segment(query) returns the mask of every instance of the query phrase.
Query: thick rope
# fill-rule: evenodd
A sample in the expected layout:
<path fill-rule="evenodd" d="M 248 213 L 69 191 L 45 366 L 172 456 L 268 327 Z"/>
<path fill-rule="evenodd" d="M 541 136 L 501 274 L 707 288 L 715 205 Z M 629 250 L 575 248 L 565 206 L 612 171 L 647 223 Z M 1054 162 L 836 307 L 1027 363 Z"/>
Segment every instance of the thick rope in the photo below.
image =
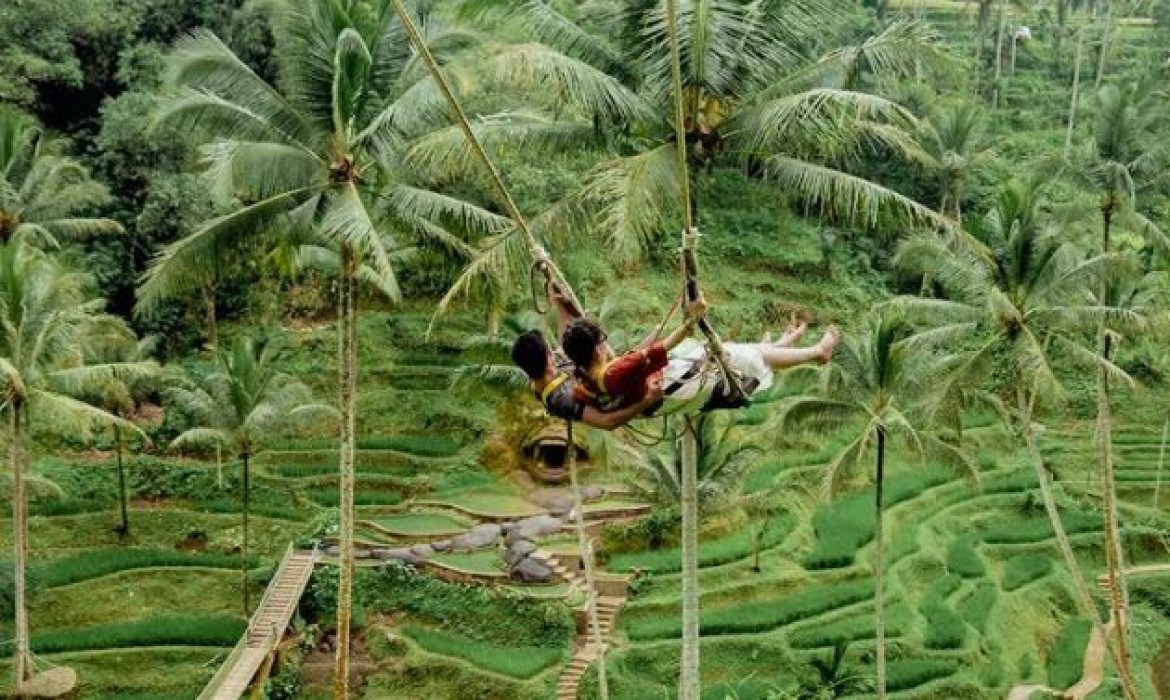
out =
<path fill-rule="evenodd" d="M 681 261 L 685 284 L 684 293 L 688 301 L 694 301 L 700 297 L 697 256 L 698 234 L 694 221 L 687 154 L 683 87 L 681 69 L 681 52 L 678 33 L 676 0 L 666 0 L 667 25 L 671 56 L 671 72 L 675 118 L 674 120 L 677 164 L 680 187 L 680 198 L 683 211 L 684 229 L 682 237 Z M 697 324 L 709 343 L 709 353 L 713 356 L 726 382 L 731 396 L 745 400 L 746 395 L 738 379 L 727 365 L 726 354 L 721 340 L 704 315 Z"/>
<path fill-rule="evenodd" d="M 535 261 L 545 266 L 554 281 L 555 286 L 565 295 L 579 313 L 583 313 L 583 308 L 567 280 L 532 232 L 505 183 L 501 173 L 489 156 L 476 135 L 466 114 L 446 77 L 422 37 L 403 0 L 393 0 L 395 10 L 412 45 L 436 82 L 453 116 L 463 132 L 472 150 L 487 170 L 491 180 L 509 216 L 523 236 Z"/>

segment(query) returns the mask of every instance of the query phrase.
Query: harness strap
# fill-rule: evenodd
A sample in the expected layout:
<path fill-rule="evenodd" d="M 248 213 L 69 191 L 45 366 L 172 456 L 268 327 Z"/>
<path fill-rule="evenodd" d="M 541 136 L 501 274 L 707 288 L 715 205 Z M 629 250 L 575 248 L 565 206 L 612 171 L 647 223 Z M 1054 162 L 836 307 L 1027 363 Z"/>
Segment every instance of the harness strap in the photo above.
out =
<path fill-rule="evenodd" d="M 547 407 L 548 401 L 553 392 L 555 391 L 569 379 L 569 373 L 563 372 L 558 374 L 555 378 L 548 383 L 542 391 L 536 393 L 541 403 Z"/>

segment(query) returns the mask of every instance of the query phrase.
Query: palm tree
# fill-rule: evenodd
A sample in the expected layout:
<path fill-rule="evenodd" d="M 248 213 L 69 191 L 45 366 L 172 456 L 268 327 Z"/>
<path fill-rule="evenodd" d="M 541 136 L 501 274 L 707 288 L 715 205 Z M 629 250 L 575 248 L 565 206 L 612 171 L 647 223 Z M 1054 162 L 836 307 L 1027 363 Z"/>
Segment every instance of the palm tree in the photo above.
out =
<path fill-rule="evenodd" d="M 292 426 L 321 415 L 336 416 L 334 408 L 312 402 L 311 392 L 308 387 L 279 372 L 275 365 L 277 349 L 266 340 L 240 336 L 217 354 L 217 369 L 205 375 L 180 380 L 165 392 L 170 404 L 190 418 L 195 426 L 180 434 L 171 444 L 172 449 L 191 447 L 219 447 L 234 450 L 242 464 L 242 567 L 244 616 L 250 615 L 248 578 L 249 550 L 250 461 L 264 446 L 267 440 Z"/>
<path fill-rule="evenodd" d="M 700 509 L 724 502 L 734 494 L 746 470 L 753 464 L 752 458 L 762 454 L 762 448 L 736 435 L 738 429 L 731 416 L 713 412 L 700 414 L 692 420 L 697 439 L 697 496 Z M 684 428 L 673 425 L 665 437 L 663 450 L 647 450 L 637 462 L 629 485 L 643 497 L 665 505 L 679 506 L 682 502 L 682 469 L 681 446 Z"/>
<path fill-rule="evenodd" d="M 157 350 L 157 338 L 153 336 L 137 339 L 132 329 L 120 317 L 110 317 L 105 324 L 106 328 L 102 334 L 109 341 L 89 350 L 90 360 L 94 362 L 148 363 Z M 141 401 L 155 389 L 154 375 L 146 377 L 136 377 L 131 380 L 113 377 L 101 387 L 98 395 L 94 397 L 94 403 L 125 420 L 131 420 Z M 126 538 L 130 533 L 124 453 L 126 436 L 120 424 L 116 423 L 111 426 L 114 437 L 115 455 L 119 495 L 119 525 L 115 528 L 120 540 Z"/>
<path fill-rule="evenodd" d="M 290 230 L 305 232 L 339 256 L 339 349 L 341 569 L 339 587 L 337 659 L 334 692 L 338 698 L 348 695 L 349 635 L 353 569 L 354 474 L 357 368 L 357 280 L 363 263 L 377 273 L 380 288 L 398 295 L 394 266 L 396 249 L 387 248 L 390 233 L 398 245 L 417 240 L 462 255 L 470 252 L 466 242 L 452 231 L 475 235 L 495 234 L 507 227 L 507 220 L 462 200 L 416 186 L 403 158 L 428 132 L 442 112 L 434 83 L 421 77 L 387 1 L 325 0 L 278 5 L 274 24 L 280 79 L 275 86 L 262 80 L 216 36 L 201 31 L 180 41 L 170 60 L 169 96 L 162 101 L 159 121 L 194 131 L 205 139 L 204 154 L 217 200 L 240 202 L 234 211 L 206 222 L 191 235 L 165 249 L 146 276 L 140 291 L 140 309 L 147 310 L 166 297 L 197 288 L 227 256 L 252 253 Z M 426 40 L 444 60 L 456 55 L 475 37 L 434 17 Z"/>
<path fill-rule="evenodd" d="M 914 73 L 942 56 L 934 35 L 919 24 L 898 22 L 858 45 L 824 46 L 823 26 L 842 12 L 841 4 L 817 0 L 799 3 L 682 3 L 678 15 L 684 99 L 684 122 L 691 169 L 700 172 L 736 153 L 774 182 L 780 190 L 837 217 L 872 222 L 882 207 L 892 208 L 912 219 L 947 226 L 934 212 L 881 185 L 849 174 L 846 169 L 859 149 L 880 144 L 901 152 L 908 150 L 912 115 L 888 100 L 856 90 L 863 80 Z M 680 211 L 680 172 L 675 155 L 671 82 L 666 15 L 660 3 L 645 3 L 632 20 L 644 29 L 618 43 L 594 34 L 549 3 L 539 1 L 467 0 L 463 5 L 514 28 L 530 42 L 501 53 L 493 63 L 517 85 L 525 75 L 537 89 L 555 67 L 579 85 L 598 84 L 589 92 L 566 93 L 578 104 L 584 136 L 599 131 L 621 147 L 610 152 L 556 216 L 568 211 L 583 213 L 604 234 L 615 263 L 630 265 L 654 248 L 663 232 L 676 229 Z M 490 250 L 495 262 L 469 269 L 469 274 L 500 270 L 507 250 L 499 244 Z M 450 177 L 461 165 L 451 160 L 435 176 Z M 560 101 L 563 94 L 540 88 L 536 93 Z M 573 122 L 563 113 L 559 123 Z M 807 46 L 820 51 L 810 56 Z"/>
<path fill-rule="evenodd" d="M 929 174 L 938 184 L 940 195 L 939 212 L 953 220 L 957 225 L 961 225 L 961 204 L 965 183 L 972 174 L 991 157 L 991 150 L 982 148 L 985 121 L 981 107 L 969 102 L 958 102 L 938 108 L 921 124 L 918 140 L 921 150 L 920 162 Z"/>
<path fill-rule="evenodd" d="M 79 396 L 92 396 L 113 379 L 131 381 L 155 370 L 152 363 L 86 363 L 85 347 L 104 342 L 98 327 L 104 323 L 104 300 L 89 296 L 90 277 L 67 268 L 56 260 L 22 242 L 23 236 L 0 246 L 0 408 L 6 413 L 9 466 L 13 481 L 12 497 L 15 571 L 15 616 L 14 691 L 17 695 L 31 674 L 28 623 L 25 595 L 27 547 L 26 473 L 28 461 L 27 436 L 34 428 L 82 438 L 90 436 L 98 429 L 118 425 L 125 430 L 139 432 L 133 424 L 81 400 Z"/>
<path fill-rule="evenodd" d="M 918 237 L 904 243 L 896 258 L 897 265 L 919 272 L 930 271 L 947 296 L 943 299 L 900 298 L 896 304 L 940 326 L 931 332 L 933 339 L 971 348 L 950 382 L 973 382 L 994 362 L 1009 373 L 1006 388 L 1015 393 L 1014 427 L 1028 451 L 1060 553 L 1070 573 L 1080 614 L 1100 625 L 1100 620 L 1059 514 L 1050 474 L 1037 446 L 1034 422 L 1035 410 L 1059 402 L 1064 392 L 1053 362 L 1059 356 L 1063 367 L 1073 364 L 1105 372 L 1113 380 L 1130 381 L 1127 375 L 1085 341 L 1086 334 L 1096 334 L 1102 322 L 1116 328 L 1133 326 L 1137 320 L 1130 310 L 1101 304 L 1093 298 L 1095 286 L 1123 262 L 1113 253 L 1085 258 L 1075 244 L 1062 240 L 1061 231 L 1053 229 L 1042 214 L 1046 205 L 1041 174 L 1026 182 L 1011 180 L 1003 188 L 996 208 L 988 218 L 992 254 L 951 246 L 935 237 Z M 1116 647 L 1110 643 L 1129 699 L 1135 698 Z"/>
<path fill-rule="evenodd" d="M 1112 236 L 1115 225 L 1121 223 L 1146 238 L 1153 247 L 1163 251 L 1170 249 L 1170 238 L 1152 221 L 1140 213 L 1137 198 L 1164 181 L 1170 169 L 1170 149 L 1164 136 L 1170 131 L 1170 101 L 1152 78 L 1122 86 L 1110 84 L 1102 86 L 1093 97 L 1095 116 L 1092 139 L 1072 155 L 1069 172 L 1087 188 L 1101 194 L 1101 251 L 1107 253 L 1112 249 Z"/>
<path fill-rule="evenodd" d="M 822 432 L 848 431 L 853 436 L 829 462 L 824 479 L 826 492 L 835 494 L 862 465 L 863 459 L 873 453 L 875 470 L 875 542 L 874 565 L 875 582 L 877 697 L 885 698 L 884 533 L 884 480 L 888 442 L 898 438 L 920 459 L 937 458 L 960 465 L 975 473 L 963 452 L 930 429 L 933 419 L 954 412 L 945 404 L 958 398 L 958 392 L 942 393 L 940 381 L 956 363 L 956 355 L 936 354 L 923 348 L 904 319 L 888 311 L 870 319 L 862 332 L 848 336 L 836 353 L 820 392 L 788 400 L 781 418 L 786 429 L 812 429 Z"/>
<path fill-rule="evenodd" d="M 59 154 L 59 148 L 31 119 L 7 105 L 0 105 L 0 244 L 19 236 L 45 247 L 54 247 L 60 240 L 121 232 L 121 226 L 112 220 L 83 217 L 79 214 L 105 202 L 109 196 L 103 186 L 90 179 L 85 169 L 75 161 Z"/>

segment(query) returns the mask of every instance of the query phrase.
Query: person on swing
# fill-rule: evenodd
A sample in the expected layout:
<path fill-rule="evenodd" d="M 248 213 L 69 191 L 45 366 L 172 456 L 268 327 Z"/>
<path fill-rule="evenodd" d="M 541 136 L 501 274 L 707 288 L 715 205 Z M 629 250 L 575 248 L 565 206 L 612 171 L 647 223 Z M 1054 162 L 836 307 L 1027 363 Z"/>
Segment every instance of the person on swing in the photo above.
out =
<path fill-rule="evenodd" d="M 579 364 L 553 351 L 538 330 L 520 335 L 512 347 L 512 359 L 530 378 L 533 390 L 550 415 L 607 430 L 617 429 L 633 419 L 645 415 L 740 407 L 744 402 L 730 395 L 730 388 L 713 368 L 706 368 L 705 347 L 686 338 L 707 308 L 702 299 L 687 307 L 683 325 L 663 341 L 651 342 L 611 362 L 604 333 L 596 323 L 579 317 L 571 303 L 549 286 L 549 299 L 557 309 L 561 335 L 572 342 Z M 810 362 L 828 362 L 840 337 L 833 326 L 816 346 L 801 349 L 790 347 L 802 338 L 808 325 L 792 323 L 778 342 L 766 338 L 757 344 L 725 344 L 733 368 L 748 394 L 770 387 L 774 370 Z M 607 391 L 601 393 L 593 377 L 597 377 Z"/>

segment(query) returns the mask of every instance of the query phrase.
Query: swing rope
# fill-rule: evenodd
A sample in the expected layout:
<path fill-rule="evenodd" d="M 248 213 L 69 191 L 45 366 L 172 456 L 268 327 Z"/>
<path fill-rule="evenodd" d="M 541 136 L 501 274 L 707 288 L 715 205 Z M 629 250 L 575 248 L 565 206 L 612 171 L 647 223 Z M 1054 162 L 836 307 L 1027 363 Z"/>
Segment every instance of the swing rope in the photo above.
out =
<path fill-rule="evenodd" d="M 700 298 L 697 252 L 699 234 L 695 225 L 687 155 L 684 100 L 676 0 L 666 0 L 667 26 L 671 55 L 671 74 L 675 117 L 674 121 L 677 164 L 684 224 L 681 252 L 681 263 L 684 280 L 684 294 L 688 303 Z M 706 338 L 709 348 L 708 354 L 712 356 L 726 382 L 730 394 L 741 401 L 747 397 L 737 377 L 728 367 L 726 354 L 721 339 L 704 315 L 698 322 L 698 327 Z"/>
<path fill-rule="evenodd" d="M 523 236 L 534 259 L 534 267 L 539 266 L 551 277 L 558 290 L 565 295 L 576 311 L 583 314 L 583 308 L 563 274 L 531 230 L 505 183 L 502 174 L 488 155 L 474 131 L 465 111 L 456 97 L 450 83 L 423 39 L 417 26 L 402 0 L 393 0 L 395 10 L 412 45 L 434 79 L 473 152 L 487 170 L 493 185 L 512 221 Z"/>

